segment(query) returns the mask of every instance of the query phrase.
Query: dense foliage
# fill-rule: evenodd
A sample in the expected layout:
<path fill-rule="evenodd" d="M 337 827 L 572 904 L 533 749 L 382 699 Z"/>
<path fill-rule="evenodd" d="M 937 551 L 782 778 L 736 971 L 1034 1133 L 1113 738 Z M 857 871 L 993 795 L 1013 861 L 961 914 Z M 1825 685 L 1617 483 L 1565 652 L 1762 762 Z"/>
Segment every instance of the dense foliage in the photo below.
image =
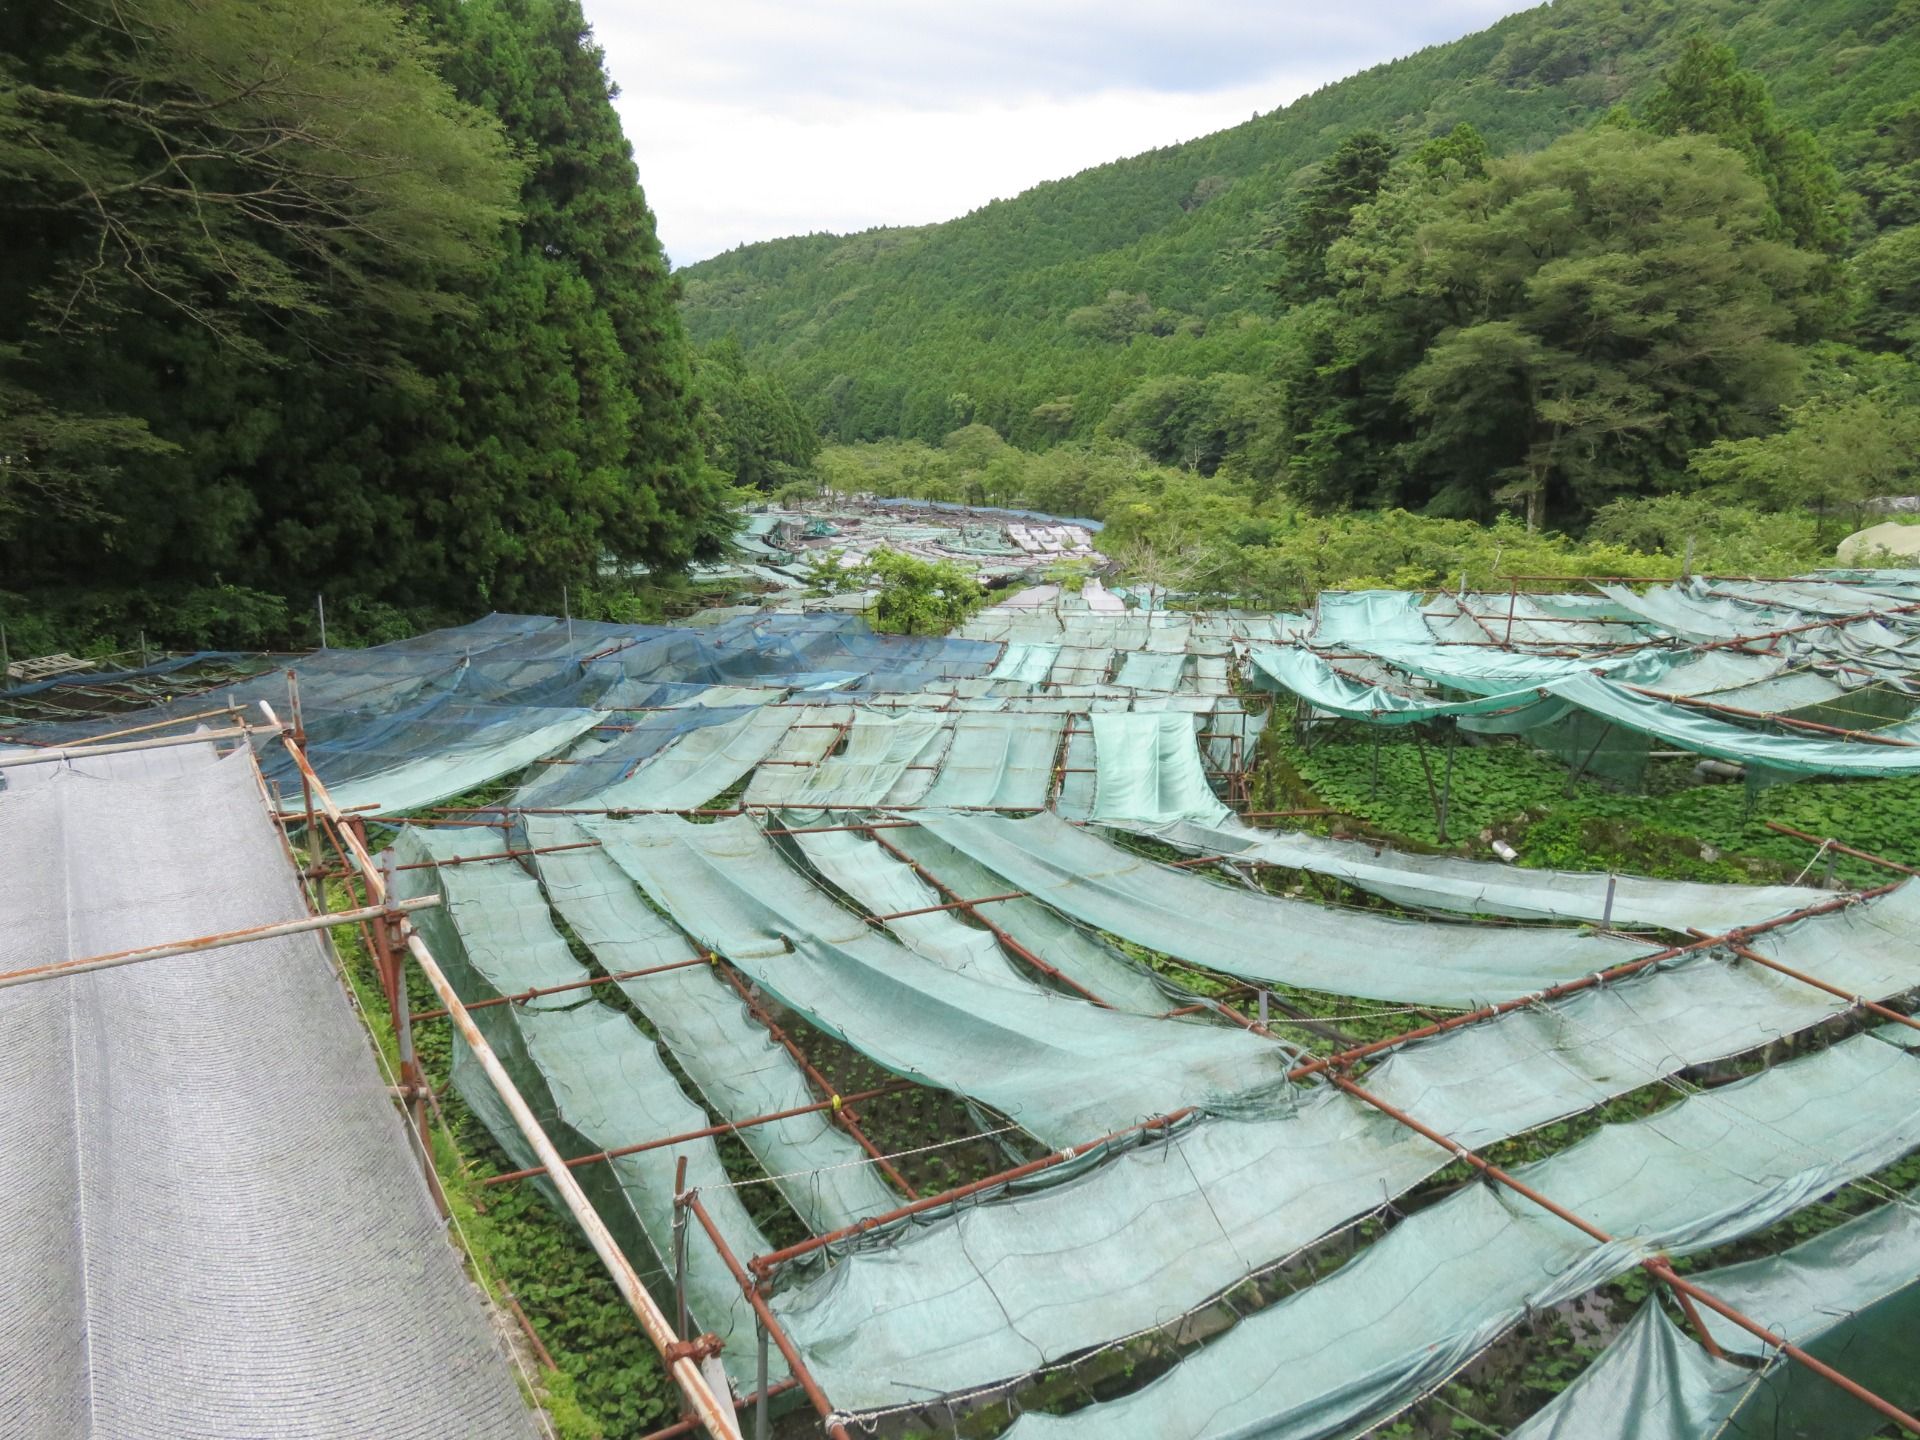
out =
<path fill-rule="evenodd" d="M 736 339 L 750 362 L 779 374 L 832 442 L 921 441 L 984 426 L 1024 452 L 1081 449 L 1096 470 L 1113 442 L 1206 478 L 1270 514 L 1384 506 L 1484 520 L 1500 510 L 1578 530 L 1620 499 L 1703 493 L 1769 507 L 1850 504 L 1901 480 L 1860 437 L 1910 406 L 1920 280 L 1920 11 L 1912 0 L 1562 0 L 1333 85 L 1234 129 L 1098 168 L 934 227 L 788 239 L 740 248 L 684 271 L 685 313 L 696 337 Z M 1847 437 L 1820 479 L 1783 496 L 1745 462 L 1692 464 L 1696 454 L 1791 432 Z M 1862 399 L 1855 373 L 1873 356 L 1903 361 Z M 968 482 L 1037 503 L 997 482 L 1021 462 L 1003 455 Z M 1108 507 L 1105 493 L 1070 505 L 1076 513 Z"/>
<path fill-rule="evenodd" d="M 78 0 L 0 10 L 0 557 L 6 590 L 81 593 L 100 608 L 174 591 L 188 608 L 224 586 L 259 596 L 428 607 L 556 604 L 563 584 L 580 589 L 607 556 L 671 566 L 719 545 L 725 488 L 703 459 L 690 359 L 661 252 L 578 0 Z"/>

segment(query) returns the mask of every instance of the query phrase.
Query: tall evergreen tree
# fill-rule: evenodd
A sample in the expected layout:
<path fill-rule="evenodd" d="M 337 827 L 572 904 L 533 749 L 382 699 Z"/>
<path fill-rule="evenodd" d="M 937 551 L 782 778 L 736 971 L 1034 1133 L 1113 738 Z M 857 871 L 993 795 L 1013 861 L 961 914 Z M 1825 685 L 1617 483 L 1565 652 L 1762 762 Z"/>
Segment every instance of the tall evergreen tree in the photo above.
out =
<path fill-rule="evenodd" d="M 529 162 L 518 221 L 506 238 L 496 272 L 476 297 L 475 313 L 444 326 L 428 357 L 434 404 L 418 459 L 424 526 L 436 533 L 450 586 L 495 604 L 552 605 L 562 585 L 589 580 L 603 556 L 670 567 L 715 549 L 726 531 L 724 488 L 703 462 L 689 353 L 661 246 L 612 102 L 614 91 L 577 0 L 441 0 L 434 23 L 448 41 L 448 70 L 461 96 L 496 113 Z"/>
<path fill-rule="evenodd" d="M 1733 49 L 1702 36 L 1691 37 L 1645 108 L 1647 125 L 1658 133 L 1671 136 L 1686 133 L 1711 136 L 1740 155 L 1765 188 L 1783 236 L 1802 248 L 1835 253 L 1845 245 L 1848 227 L 1842 187 L 1832 164 L 1809 132 L 1785 122 L 1776 113 L 1770 91 L 1762 77 L 1741 68 Z"/>
<path fill-rule="evenodd" d="M 1300 303 L 1329 293 L 1325 261 L 1330 246 L 1345 233 L 1354 210 L 1376 197 L 1393 161 L 1393 145 L 1376 131 L 1361 131 L 1347 136 L 1296 199 L 1292 214 L 1279 239 L 1280 272 L 1272 286 L 1288 303 Z"/>

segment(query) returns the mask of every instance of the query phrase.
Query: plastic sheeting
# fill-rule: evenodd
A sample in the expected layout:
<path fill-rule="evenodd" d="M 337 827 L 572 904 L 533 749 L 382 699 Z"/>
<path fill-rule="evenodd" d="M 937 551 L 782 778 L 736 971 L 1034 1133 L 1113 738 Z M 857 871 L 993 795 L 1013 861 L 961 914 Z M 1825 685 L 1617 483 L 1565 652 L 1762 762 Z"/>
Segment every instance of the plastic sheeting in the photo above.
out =
<path fill-rule="evenodd" d="M 0 1274 L 0 1434 L 43 1440 L 135 1435 L 152 1440 L 247 1440 L 266 1435 L 348 1440 L 372 1434 L 423 1440 L 454 1434 L 498 1440 L 535 1434 L 499 1344 L 435 1212 L 371 1051 L 318 933 L 303 933 L 0 990 L 0 1210 L 7 1230 Z M 27 768 L 49 773 L 32 785 L 0 793 L 0 872 L 7 888 L 0 971 L 299 918 L 307 911 L 249 757 L 184 746 Z"/>
<path fill-rule="evenodd" d="M 1669 881 L 1637 876 L 1514 867 L 1496 863 L 1396 852 L 1362 841 L 1260 831 L 1235 821 L 1223 826 L 1203 826 L 1187 822 L 1158 827 L 1129 827 L 1196 855 L 1225 855 L 1332 876 L 1410 908 L 1562 921 L 1609 921 L 1616 926 L 1656 926 L 1680 934 L 1693 927 L 1713 934 L 1803 908 L 1831 896 L 1814 888 Z"/>
<path fill-rule="evenodd" d="M 1128 853 L 1049 814 L 1014 820 L 999 816 L 921 813 L 921 826 L 1036 898 L 1090 925 L 1178 959 L 1251 980 L 1382 1000 L 1470 1007 L 1485 1001 L 1515 996 L 1623 962 L 1641 951 L 1627 942 L 1561 930 L 1477 927 L 1349 913 L 1233 888 Z"/>
<path fill-rule="evenodd" d="M 1679 1255 L 1722 1244 L 1779 1220 L 1839 1184 L 1884 1166 L 1920 1143 L 1920 1070 L 1904 1050 L 1868 1034 L 1722 1089 L 1697 1095 L 1643 1121 L 1607 1127 L 1560 1155 L 1516 1170 L 1516 1177 L 1606 1231 L 1635 1238 L 1601 1245 L 1522 1197 L 1477 1184 L 1408 1219 L 1340 1270 L 1243 1322 L 1136 1393 L 1063 1416 L 1025 1415 L 1008 1434 L 1022 1439 L 1080 1435 L 1195 1440 L 1205 1437 L 1321 1437 L 1378 1420 L 1442 1380 L 1527 1313 L 1585 1293 L 1661 1249 Z"/>
<path fill-rule="evenodd" d="M 843 1404 L 883 1405 L 921 1393 L 979 1386 L 1180 1315 L 1247 1273 L 1395 1196 L 1444 1165 L 1448 1156 L 1370 1108 L 1330 1089 L 1305 1090 L 1296 1113 L 1278 1118 L 1211 1117 L 1164 1142 L 1129 1151 L 1087 1173 L 1057 1175 L 1037 1189 L 857 1243 L 833 1271 L 781 1297 Z M 1491 1144 L 1695 1066 L 1753 1049 L 1842 1012 L 1845 1002 L 1760 968 L 1701 953 L 1625 980 L 1408 1045 L 1379 1064 L 1366 1080 L 1374 1093 L 1470 1146 Z M 1792 965 L 1820 965 L 1833 982 L 1856 993 L 1886 997 L 1920 983 L 1920 938 L 1909 914 L 1889 913 L 1865 930 L 1812 920 L 1761 940 Z"/>
<path fill-rule="evenodd" d="M 925 804 L 961 808 L 1037 809 L 1046 807 L 1053 770 L 1067 720 L 1065 713 L 1010 712 L 964 713 L 955 718 L 951 743 L 932 786 L 923 799 Z"/>
<path fill-rule="evenodd" d="M 1187 1105 L 1242 1095 L 1279 1081 L 1290 1053 L 1272 1042 L 1214 1025 L 1146 1019 L 1093 1006 L 1085 1001 L 992 983 L 929 961 L 875 931 L 785 863 L 748 819 L 694 825 L 667 816 L 585 823 L 610 856 L 698 942 L 716 951 L 817 1027 L 859 1050 L 886 1069 L 982 1100 L 1051 1144 L 1081 1141 Z"/>
<path fill-rule="evenodd" d="M 564 1155 L 585 1154 L 706 1128 L 710 1119 L 684 1093 L 650 1041 L 628 1018 L 582 989 L 474 1011 L 475 1020 Z M 446 904 L 415 919 L 464 1000 L 473 1001 L 589 978 L 556 929 L 538 882 L 510 858 L 397 873 L 396 890 L 403 894 L 442 892 Z M 715 1223 L 736 1253 L 759 1253 L 766 1243 L 734 1192 L 710 1136 L 578 1168 L 576 1177 L 639 1271 L 668 1275 L 676 1161 L 688 1160 L 688 1186 L 702 1190 Z M 688 1306 L 702 1326 L 732 1341 L 723 1357 L 744 1389 L 752 1389 L 752 1309 L 712 1245 L 689 1245 Z M 538 1163 L 463 1041 L 455 1036 L 455 1085 L 501 1146 L 523 1167 Z M 419 831 L 404 831 L 397 852 L 443 861 L 497 852 L 498 838 L 489 829 Z"/>
<path fill-rule="evenodd" d="M 622 993 L 651 1024 L 688 1077 L 721 1115 L 737 1121 L 809 1105 L 820 1100 L 795 1061 L 748 1012 L 737 993 L 707 968 L 687 966 L 618 982 Z M 869 1165 L 865 1151 L 825 1113 L 814 1113 L 749 1127 L 736 1133 L 803 1220 L 815 1231 L 834 1229 L 895 1207 L 901 1200 Z M 562 918 L 610 974 L 623 974 L 696 958 L 687 940 L 648 905 L 625 873 L 595 847 L 541 854 L 535 858 L 548 896 Z M 572 820 L 526 816 L 529 841 L 537 849 L 589 840 Z"/>
<path fill-rule="evenodd" d="M 1093 819 L 1103 821 L 1165 822 L 1192 818 L 1216 823 L 1231 815 L 1208 785 L 1191 717 L 1181 712 L 1097 713 L 1091 717 L 1096 768 Z"/>

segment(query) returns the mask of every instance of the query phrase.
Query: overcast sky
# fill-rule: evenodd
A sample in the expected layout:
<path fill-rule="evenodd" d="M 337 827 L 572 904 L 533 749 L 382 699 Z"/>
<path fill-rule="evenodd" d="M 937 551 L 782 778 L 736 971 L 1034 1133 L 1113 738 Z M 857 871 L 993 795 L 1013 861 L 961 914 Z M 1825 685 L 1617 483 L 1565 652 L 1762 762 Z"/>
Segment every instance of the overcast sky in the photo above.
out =
<path fill-rule="evenodd" d="M 794 234 L 940 221 L 1090 166 L 1234 125 L 1362 68 L 1471 32 L 1525 5 L 1509 0 L 889 0 L 695 0 L 690 5 L 638 0 L 583 0 L 621 94 L 617 103 L 670 259 L 683 266 L 741 243 Z"/>

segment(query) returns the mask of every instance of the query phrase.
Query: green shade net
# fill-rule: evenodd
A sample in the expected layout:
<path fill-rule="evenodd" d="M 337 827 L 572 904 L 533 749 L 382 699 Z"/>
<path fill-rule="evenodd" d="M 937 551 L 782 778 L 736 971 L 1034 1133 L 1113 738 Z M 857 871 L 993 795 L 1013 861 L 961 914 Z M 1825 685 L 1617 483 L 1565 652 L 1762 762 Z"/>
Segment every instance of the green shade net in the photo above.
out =
<path fill-rule="evenodd" d="M 562 1155 L 572 1157 L 706 1128 L 710 1118 L 687 1097 L 651 1042 L 626 1016 L 575 990 L 470 1012 Z M 415 913 L 414 922 L 467 1003 L 589 978 L 556 929 L 539 884 L 512 859 L 446 864 L 465 856 L 498 854 L 499 834 L 489 828 L 403 831 L 393 854 L 442 862 L 434 869 L 396 872 L 397 894 L 443 893 L 444 906 Z M 629 1257 L 650 1284 L 667 1283 L 676 1164 L 684 1156 L 689 1186 L 701 1189 L 715 1224 L 737 1255 L 762 1254 L 767 1242 L 738 1199 L 709 1136 L 577 1168 L 576 1178 Z M 688 1305 L 701 1325 L 729 1342 L 723 1358 L 735 1383 L 754 1388 L 754 1319 L 748 1302 L 714 1247 L 702 1237 L 688 1246 Z M 503 1150 L 522 1168 L 539 1163 L 464 1040 L 454 1035 L 454 1085 Z"/>
<path fill-rule="evenodd" d="M 1713 1357 L 1673 1324 L 1659 1304 L 1648 1302 L 1603 1353 L 1559 1396 L 1512 1433 L 1511 1440 L 1690 1440 L 1704 1436 L 1750 1437 L 1754 1440 L 1853 1440 L 1875 1434 L 1886 1423 L 1879 1414 L 1704 1306 L 1697 1310 L 1722 1350 L 1760 1363 L 1757 1370 Z M 1911 1197 L 1902 1197 L 1780 1254 L 1694 1274 L 1691 1281 L 1903 1410 L 1920 1403 L 1920 1367 L 1915 1364 L 1914 1338 L 1920 1335 L 1920 1214 Z"/>
<path fill-rule="evenodd" d="M 593 793 L 589 803 L 595 807 L 674 810 L 697 808 L 729 788 L 774 750 L 798 717 L 809 713 L 801 709 L 764 707 L 725 723 L 689 731 L 644 761 L 634 772 Z M 524 797 L 521 803 L 538 805 L 538 799 Z"/>
<path fill-rule="evenodd" d="M 1160 653 L 1141 651 L 1127 654 L 1113 682 L 1120 687 L 1164 693 L 1177 690 L 1187 669 L 1188 657 L 1183 653 Z"/>
<path fill-rule="evenodd" d="M 1016 941 L 1117 1009 L 1155 1016 L 1170 1008 L 1167 993 L 1153 973 L 1056 910 L 1030 899 L 1018 898 L 995 902 L 990 912 L 993 923 Z M 882 832 L 888 845 L 911 857 L 961 897 L 971 899 L 1008 892 L 1007 881 L 944 842 L 921 825 L 890 828 Z"/>
<path fill-rule="evenodd" d="M 1676 652 L 1652 649 L 1610 656 L 1597 653 L 1575 657 L 1512 652 L 1493 645 L 1445 644 L 1429 639 L 1423 642 L 1353 641 L 1350 648 L 1438 684 L 1471 694 L 1490 696 L 1543 686 L 1557 688 L 1559 681 L 1592 676 L 1596 669 L 1617 680 L 1650 684 L 1663 676 L 1676 660 Z"/>
<path fill-rule="evenodd" d="M 1582 1294 L 1662 1250 L 1680 1255 L 1722 1244 L 1776 1222 L 1844 1182 L 1879 1169 L 1920 1143 L 1920 1068 L 1904 1050 L 1871 1034 L 1733 1085 L 1696 1095 L 1643 1121 L 1606 1127 L 1562 1154 L 1515 1170 L 1516 1178 L 1620 1239 L 1603 1245 L 1516 1194 L 1478 1183 L 1404 1221 L 1340 1270 L 1239 1324 L 1138 1392 L 1063 1416 L 1027 1415 L 1008 1433 L 1018 1439 L 1077 1435 L 1185 1440 L 1203 1437 L 1317 1437 L 1341 1434 L 1386 1415 L 1436 1386 L 1525 1315 Z"/>
<path fill-rule="evenodd" d="M 1161 827 L 1130 827 L 1195 855 L 1222 855 L 1332 876 L 1411 908 L 1561 921 L 1609 921 L 1616 926 L 1655 926 L 1679 933 L 1693 927 L 1713 934 L 1803 908 L 1831 896 L 1813 888 L 1668 881 L 1639 876 L 1527 868 L 1441 856 L 1398 853 L 1364 841 L 1259 831 L 1235 821 L 1219 827 L 1182 822 Z"/>
<path fill-rule="evenodd" d="M 983 1386 L 1100 1343 L 1176 1320 L 1250 1272 L 1359 1217 L 1440 1169 L 1448 1154 L 1367 1106 L 1329 1087 L 1302 1087 L 1294 1112 L 1279 1116 L 1215 1114 L 1168 1137 L 1120 1147 L 1102 1163 L 1061 1167 L 988 1203 L 921 1218 L 846 1246 L 827 1270 L 779 1294 L 775 1303 L 837 1401 L 854 1409 L 904 1403 L 915 1395 Z M 1813 1027 L 1848 1008 L 1846 1002 L 1762 968 L 1699 952 L 1637 976 L 1407 1045 L 1376 1066 L 1366 1081 L 1373 1093 L 1469 1146 L 1493 1143 L 1672 1075 Z M 1823 965 L 1830 981 L 1853 992 L 1886 997 L 1920 983 L 1920 934 L 1907 915 L 1888 912 L 1877 926 L 1860 926 L 1857 907 L 1757 937 L 1795 967 Z"/>
<path fill-rule="evenodd" d="M 889 1070 L 984 1101 L 1051 1144 L 1084 1140 L 1190 1104 L 1245 1094 L 1279 1082 L 1291 1053 L 1269 1040 L 1209 1024 L 1153 1020 L 1096 1007 L 1086 1001 L 991 981 L 929 961 L 872 928 L 790 866 L 746 818 L 695 825 L 668 816 L 585 823 L 607 854 L 698 942 L 715 950 L 787 1006 Z"/>
<path fill-rule="evenodd" d="M 1525 689 L 1454 702 L 1435 694 L 1419 695 L 1357 680 L 1339 673 L 1329 662 L 1304 649 L 1255 649 L 1249 657 L 1257 672 L 1274 686 L 1298 696 L 1320 711 L 1379 725 L 1395 726 L 1462 716 L 1512 716 L 1515 724 L 1538 724 L 1564 711 L 1566 705 L 1544 697 L 1539 690 Z"/>
<path fill-rule="evenodd" d="M 1727 1417 L 1763 1382 L 1757 1372 L 1712 1357 L 1677 1328 L 1656 1301 L 1645 1304 L 1600 1357 L 1550 1403 L 1509 1434 L 1508 1440 L 1702 1440 L 1726 1434 Z"/>
<path fill-rule="evenodd" d="M 1026 818 L 922 812 L 917 818 L 933 835 L 1005 879 L 1001 889 L 1018 889 L 1096 928 L 1170 956 L 1245 979 L 1376 999 L 1470 1007 L 1486 1000 L 1508 998 L 1620 963 L 1639 952 L 1628 942 L 1563 930 L 1480 927 L 1396 919 L 1252 893 L 1135 856 L 1049 813 Z"/>
<path fill-rule="evenodd" d="M 1021 712 L 965 713 L 954 718 L 951 743 L 924 804 L 961 808 L 1044 809 L 1067 718 L 1066 714 Z"/>
<path fill-rule="evenodd" d="M 1092 718 L 1096 771 L 1092 818 L 1103 821 L 1165 822 L 1178 819 L 1221 820 L 1230 814 L 1208 784 L 1190 715 L 1175 711 L 1094 714 Z"/>
<path fill-rule="evenodd" d="M 1421 597 L 1415 592 L 1379 591 L 1341 592 L 1327 591 L 1318 596 L 1313 617 L 1312 644 L 1325 648 L 1385 641 L 1416 645 L 1431 644 L 1433 637 L 1422 612 Z"/>
<path fill-rule="evenodd" d="M 988 679 L 1028 685 L 1035 685 L 1045 682 L 1059 658 L 1060 648 L 1056 645 L 1010 642 L 992 671 L 988 675 Z"/>
<path fill-rule="evenodd" d="M 1808 735 L 1769 735 L 1745 728 L 1696 708 L 1676 705 L 1637 693 L 1597 676 L 1568 677 L 1552 685 L 1554 694 L 1622 729 L 1652 736 L 1689 751 L 1784 774 L 1886 777 L 1920 774 L 1920 745 L 1895 746 L 1824 739 Z"/>
<path fill-rule="evenodd" d="M 912 799 L 893 793 L 907 779 L 909 767 L 932 745 L 947 723 L 947 716 L 911 712 L 894 719 L 868 710 L 854 711 L 842 753 L 823 755 L 829 739 L 820 731 L 803 732 L 809 751 L 796 763 L 761 765 L 748 785 L 746 800 L 753 805 L 787 805 L 799 807 L 862 806 Z"/>
<path fill-rule="evenodd" d="M 621 991 L 647 1019 L 691 1080 L 721 1116 L 738 1121 L 814 1104 L 820 1099 L 793 1058 L 749 1012 L 737 993 L 707 966 L 687 966 L 619 982 Z M 817 1112 L 744 1128 L 735 1133 L 804 1221 L 818 1233 L 897 1207 L 901 1199 L 874 1171 L 864 1150 L 826 1114 Z M 539 873 L 555 909 L 609 974 L 618 974 L 675 964 L 697 955 L 685 937 L 649 906 L 627 875 L 595 847 L 538 854 Z M 526 822 L 530 844 L 538 848 L 581 843 L 589 838 L 572 820 L 528 815 Z"/>

